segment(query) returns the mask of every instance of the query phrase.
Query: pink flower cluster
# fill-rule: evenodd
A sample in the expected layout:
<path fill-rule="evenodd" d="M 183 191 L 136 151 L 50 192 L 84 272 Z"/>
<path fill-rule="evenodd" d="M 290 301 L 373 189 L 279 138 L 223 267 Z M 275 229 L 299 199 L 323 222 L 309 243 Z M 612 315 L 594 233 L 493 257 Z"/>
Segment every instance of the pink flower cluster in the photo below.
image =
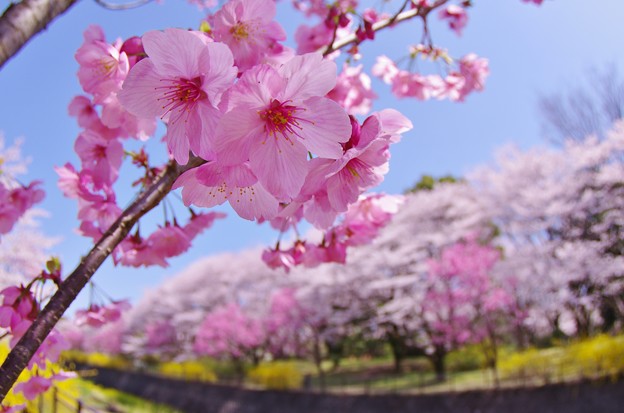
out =
<path fill-rule="evenodd" d="M 372 107 L 372 103 L 377 97 L 371 86 L 371 79 L 363 70 L 363 65 L 351 66 L 344 64 L 343 69 L 338 76 L 336 85 L 327 95 L 327 97 L 337 102 L 351 115 L 366 115 L 370 113 Z"/>
<path fill-rule="evenodd" d="M 78 201 L 81 233 L 96 240 L 111 226 L 121 213 L 113 187 L 124 157 L 124 147 L 122 139 L 129 137 L 144 140 L 154 133 L 156 124 L 154 116 L 135 116 L 121 106 L 119 96 L 130 69 L 136 66 L 142 67 L 146 52 L 141 38 L 133 37 L 124 42 L 118 40 L 112 44 L 106 42 L 101 28 L 91 25 L 85 33 L 85 41 L 75 55 L 80 65 L 78 75 L 82 88 L 93 97 L 78 96 L 69 104 L 69 113 L 76 117 L 80 126 L 84 129 L 79 135 L 75 143 L 75 149 L 82 161 L 82 170 L 77 170 L 69 163 L 56 169 L 60 177 L 59 186 L 65 195 Z M 216 219 L 225 216 L 217 213 L 197 214 L 193 213 L 188 223 L 182 227 L 175 221 L 166 223 L 147 238 L 142 238 L 138 232 L 124 240 L 113 252 L 114 263 L 130 266 L 168 265 L 166 259 L 180 254 L 188 249 L 193 238 L 210 226 Z M 162 169 L 150 166 L 147 154 L 142 150 L 138 153 L 130 153 L 134 165 L 145 169 L 144 177 L 138 180 L 135 184 L 149 185 Z"/>
<path fill-rule="evenodd" d="M 116 182 L 124 154 L 122 139 L 130 137 L 145 141 L 155 130 L 155 120 L 136 117 L 125 110 L 120 105 L 117 96 L 130 68 L 144 57 L 144 52 L 139 38 L 131 38 L 124 42 L 118 40 L 112 44 L 106 42 L 102 29 L 98 26 L 92 25 L 84 32 L 84 42 L 75 55 L 79 64 L 78 77 L 83 90 L 93 97 L 76 96 L 69 105 L 69 113 L 77 118 L 78 123 L 83 129 L 76 140 L 74 148 L 82 163 L 82 169 L 78 171 L 69 163 L 56 169 L 60 176 L 59 187 L 67 197 L 77 199 L 79 203 L 78 217 L 82 222 L 80 230 L 83 234 L 98 239 L 121 213 L 112 185 Z"/>
<path fill-rule="evenodd" d="M 114 301 L 107 305 L 103 305 L 91 304 L 88 309 L 76 311 L 75 318 L 75 322 L 78 326 L 85 325 L 93 327 L 99 327 L 105 324 L 119 320 L 121 318 L 122 312 L 127 310 L 131 307 L 129 303 L 126 299 L 121 301 Z"/>
<path fill-rule="evenodd" d="M 148 32 L 143 37 L 107 43 L 100 27 L 92 26 L 85 32 L 85 41 L 76 54 L 80 67 L 78 74 L 82 88 L 92 97 L 78 96 L 70 103 L 70 111 L 84 129 L 76 141 L 75 147 L 83 167 L 79 171 L 70 164 L 57 168 L 60 177 L 59 185 L 65 195 L 78 201 L 81 233 L 97 240 L 121 214 L 113 188 L 126 152 L 134 164 L 146 172 L 135 184 L 148 185 L 162 169 L 149 166 L 147 153 L 124 150 L 124 137 L 143 139 L 152 133 L 155 119 L 160 118 L 168 126 L 164 140 L 170 154 L 178 164 L 186 164 L 192 155 L 205 160 L 204 164 L 183 174 L 173 186 L 180 189 L 185 206 L 211 207 L 228 202 L 240 217 L 251 220 L 287 222 L 286 230 L 303 217 L 320 229 L 327 230 L 363 193 L 381 182 L 388 169 L 389 145 L 399 140 L 401 134 L 411 128 L 411 122 L 394 110 L 375 113 L 360 124 L 347 113 L 368 114 L 374 97 L 369 78 L 360 67 L 345 67 L 338 77 L 336 64 L 316 52 L 296 56 L 280 43 L 286 38 L 282 27 L 274 21 L 276 4 L 259 0 L 229 0 L 215 13 L 208 17 L 209 27 L 204 31 L 172 29 Z M 125 239 L 112 253 L 115 264 L 133 266 L 168 265 L 167 259 L 181 254 L 190 247 L 192 239 L 222 214 L 197 214 L 191 211 L 192 217 L 186 225 L 179 225 L 176 219 L 169 220 L 147 237 L 137 232 Z M 348 14 L 354 13 L 357 1 L 339 1 L 324 11 L 323 26 L 333 31 L 349 26 Z M 338 226 L 332 230 L 314 262 L 344 261 L 345 236 Z M 371 24 L 379 17 L 369 11 L 363 19 Z"/>
<path fill-rule="evenodd" d="M 448 20 L 449 26 L 458 36 L 461 36 L 463 30 L 468 22 L 468 16 L 465 9 L 462 7 L 457 5 L 451 4 L 444 9 L 439 12 L 439 17 L 444 20 Z"/>
<path fill-rule="evenodd" d="M 268 249 L 263 252 L 262 259 L 270 268 L 283 268 L 288 272 L 292 267 L 300 265 L 310 268 L 315 267 L 323 263 L 334 262 L 345 263 L 347 247 L 368 244 L 376 237 L 380 229 L 387 225 L 403 201 L 402 197 L 377 194 L 375 195 L 363 196 L 360 200 L 350 205 L 341 222 L 325 231 L 323 239 L 319 244 L 297 240 L 289 249 L 281 250 L 278 245 L 275 249 Z"/>
<path fill-rule="evenodd" d="M 10 337 L 9 346 L 14 347 L 30 326 L 39 313 L 40 306 L 39 302 L 40 298 L 36 297 L 31 290 L 36 282 L 44 283 L 47 279 L 58 280 L 55 273 L 60 272 L 60 266 L 56 260 L 50 260 L 48 264 L 48 271 L 42 271 L 41 275 L 35 278 L 26 286 L 21 285 L 8 287 L 0 291 L 0 331 L 4 330 Z M 69 344 L 57 330 L 52 330 L 35 353 L 27 368 L 44 367 L 48 361 L 55 362 L 62 351 L 68 348 Z M 22 392 L 27 399 L 31 400 L 38 395 L 46 391 L 54 380 L 65 378 L 63 371 L 46 379 L 36 373 L 26 381 L 16 385 L 14 392 Z"/>
<path fill-rule="evenodd" d="M 474 54 L 469 54 L 460 59 L 458 69 L 449 71 L 444 78 L 439 75 L 423 75 L 399 69 L 393 61 L 385 56 L 379 56 L 371 72 L 391 86 L 393 94 L 399 98 L 412 97 L 420 100 L 437 99 L 448 99 L 452 101 L 464 101 L 467 95 L 475 91 L 483 91 L 485 79 L 489 74 L 489 67 L 487 59 L 480 58 Z"/>
<path fill-rule="evenodd" d="M 226 355 L 236 359 L 240 358 L 253 351 L 263 343 L 266 338 L 260 321 L 245 314 L 239 305 L 235 303 L 231 303 L 216 309 L 208 315 L 200 326 L 194 342 L 194 350 L 197 354 L 215 357 L 222 357 Z"/>
<path fill-rule="evenodd" d="M 44 196 L 43 190 L 39 189 L 39 182 L 33 182 L 26 186 L 19 186 L 15 188 L 8 188 L 0 181 L 0 235 L 8 233 L 23 214 L 35 204 L 43 200 Z"/>
<path fill-rule="evenodd" d="M 0 327 L 9 330 L 16 341 L 22 336 L 35 318 L 39 311 L 38 304 L 29 288 L 22 286 L 12 286 L 0 291 L 0 296 L 2 296 L 2 304 L 0 307 Z"/>
<path fill-rule="evenodd" d="M 25 382 L 21 382 L 15 385 L 14 391 L 18 393 L 22 393 L 27 400 L 33 400 L 38 396 L 46 392 L 55 382 L 64 380 L 78 376 L 75 372 L 61 371 L 49 377 L 41 376 L 37 374 L 33 376 Z M 0 410 L 2 412 L 22 411 L 23 406 L 13 406 L 6 410 Z M 16 408 L 16 410 L 11 410 L 12 408 Z"/>
<path fill-rule="evenodd" d="M 225 218 L 225 214 L 216 212 L 193 214 L 187 224 L 182 227 L 175 222 L 171 223 L 167 222 L 164 226 L 158 228 L 145 239 L 137 232 L 123 240 L 113 252 L 113 263 L 133 267 L 158 265 L 165 268 L 169 265 L 166 259 L 178 256 L 189 249 L 194 238 L 205 230 L 211 227 L 215 220 Z"/>
<path fill-rule="evenodd" d="M 195 336 L 193 348 L 196 354 L 220 358 L 229 357 L 233 359 L 249 358 L 254 359 L 268 351 L 275 357 L 284 357 L 302 354 L 305 350 L 305 341 L 304 336 L 309 312 L 298 301 L 295 288 L 282 288 L 271 294 L 269 307 L 259 312 L 252 309 L 246 309 L 234 302 L 214 309 L 208 314 L 198 328 Z"/>

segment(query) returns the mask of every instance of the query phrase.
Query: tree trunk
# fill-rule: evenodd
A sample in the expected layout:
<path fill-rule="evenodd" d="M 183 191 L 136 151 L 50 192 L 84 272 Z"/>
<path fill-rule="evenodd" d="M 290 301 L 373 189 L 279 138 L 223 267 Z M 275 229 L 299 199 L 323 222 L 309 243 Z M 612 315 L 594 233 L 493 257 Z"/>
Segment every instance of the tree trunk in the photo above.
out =
<path fill-rule="evenodd" d="M 325 392 L 326 386 L 324 369 L 322 367 L 322 355 L 321 351 L 320 340 L 315 336 L 314 343 L 313 356 L 315 365 L 318 373 L 319 379 L 320 388 L 322 392 Z"/>
<path fill-rule="evenodd" d="M 429 360 L 430 360 L 432 364 L 434 369 L 436 382 L 442 382 L 446 381 L 445 357 L 447 353 L 446 350 L 438 347 L 436 347 L 434 353 L 429 356 Z"/>
<path fill-rule="evenodd" d="M 394 369 L 395 373 L 400 374 L 403 370 L 403 361 L 406 356 L 406 346 L 405 341 L 401 335 L 400 335 L 396 326 L 393 326 L 391 331 L 389 331 L 387 335 L 388 341 L 390 345 L 393 357 L 394 365 Z"/>

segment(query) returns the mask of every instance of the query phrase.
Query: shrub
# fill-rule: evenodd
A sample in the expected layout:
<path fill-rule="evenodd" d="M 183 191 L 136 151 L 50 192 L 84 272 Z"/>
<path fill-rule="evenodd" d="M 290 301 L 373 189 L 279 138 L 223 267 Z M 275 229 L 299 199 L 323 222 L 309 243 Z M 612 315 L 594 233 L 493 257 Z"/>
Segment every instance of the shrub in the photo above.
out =
<path fill-rule="evenodd" d="M 247 377 L 251 382 L 259 385 L 267 389 L 296 389 L 301 388 L 303 381 L 303 375 L 297 368 L 295 362 L 289 362 L 282 361 L 278 362 L 264 363 L 248 371 Z"/>
<path fill-rule="evenodd" d="M 468 345 L 448 354 L 446 361 L 447 365 L 449 371 L 458 372 L 476 370 L 485 367 L 485 359 L 483 351 L 479 345 Z"/>
<path fill-rule="evenodd" d="M 590 377 L 595 378 L 608 376 L 614 379 L 620 374 L 624 372 L 624 336 L 614 337 L 604 334 L 586 340 L 578 342 L 571 345 L 566 355 L 566 363 L 573 364 L 576 368 L 577 374 L 583 377 Z"/>
<path fill-rule="evenodd" d="M 217 382 L 217 375 L 206 365 L 198 361 L 188 360 L 189 361 L 177 362 L 164 362 L 159 364 L 157 371 L 161 374 L 170 377 L 188 380 L 193 380 L 211 382 Z"/>
<path fill-rule="evenodd" d="M 91 366 L 112 368 L 122 370 L 126 370 L 131 368 L 132 364 L 130 360 L 120 355 L 110 355 L 102 353 L 85 353 L 73 350 L 64 352 L 61 359 L 63 363 L 71 367 L 72 362 L 84 364 Z"/>
<path fill-rule="evenodd" d="M 604 334 L 591 338 L 576 342 L 564 347 L 556 347 L 546 350 L 539 351 L 535 349 L 531 349 L 521 352 L 512 354 L 502 360 L 499 364 L 501 373 L 504 378 L 525 380 L 539 378 L 548 383 L 555 377 L 576 379 L 580 377 L 598 378 L 607 377 L 615 378 L 624 373 L 624 336 L 612 337 Z"/>

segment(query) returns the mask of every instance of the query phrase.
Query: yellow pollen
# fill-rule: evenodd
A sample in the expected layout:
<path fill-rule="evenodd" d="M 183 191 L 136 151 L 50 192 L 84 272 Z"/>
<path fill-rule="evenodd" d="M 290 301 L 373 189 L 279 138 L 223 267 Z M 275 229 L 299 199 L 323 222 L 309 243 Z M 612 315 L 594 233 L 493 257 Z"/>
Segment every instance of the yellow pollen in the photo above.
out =
<path fill-rule="evenodd" d="M 245 39 L 249 38 L 249 32 L 247 27 L 244 23 L 240 22 L 239 22 L 231 28 L 230 31 L 235 40 L 239 41 Z"/>
<path fill-rule="evenodd" d="M 350 167 L 352 166 L 347 166 L 346 169 L 350 172 L 353 177 L 358 178 L 359 176 L 359 175 L 355 169 L 356 168 Z"/>

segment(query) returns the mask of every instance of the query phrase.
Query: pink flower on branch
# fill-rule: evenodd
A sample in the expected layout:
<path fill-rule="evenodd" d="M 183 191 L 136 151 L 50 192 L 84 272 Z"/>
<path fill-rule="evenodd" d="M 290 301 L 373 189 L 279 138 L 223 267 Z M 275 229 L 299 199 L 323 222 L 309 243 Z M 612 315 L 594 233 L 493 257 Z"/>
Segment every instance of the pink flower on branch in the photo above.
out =
<path fill-rule="evenodd" d="M 319 228 L 327 228 L 333 223 L 338 213 L 347 211 L 349 205 L 355 203 L 363 192 L 381 183 L 388 170 L 388 162 L 390 157 L 389 148 L 390 144 L 398 141 L 401 133 L 412 128 L 411 122 L 396 111 L 387 110 L 374 114 L 366 119 L 360 128 L 356 120 L 352 118 L 352 132 L 350 140 L 344 145 L 345 152 L 341 158 L 335 160 L 318 158 L 311 160 L 309 171 L 299 201 L 304 203 L 304 214 L 307 220 Z"/>
<path fill-rule="evenodd" d="M 45 195 L 42 189 L 38 188 L 40 182 L 35 181 L 26 186 L 22 186 L 12 189 L 7 189 L 1 181 L 0 184 L 0 234 L 8 233 L 19 219 L 29 209 L 36 203 L 41 202 Z"/>
<path fill-rule="evenodd" d="M 52 385 L 52 380 L 38 375 L 32 377 L 27 381 L 18 383 L 15 387 L 15 392 L 22 393 L 24 397 L 28 400 L 33 400 L 39 395 L 46 392 Z"/>
<path fill-rule="evenodd" d="M 338 77 L 336 86 L 328 93 L 327 97 L 339 103 L 346 109 L 349 114 L 358 115 L 365 115 L 369 113 L 371 109 L 373 100 L 378 97 L 371 87 L 371 79 L 367 74 L 362 72 L 363 66 L 361 65 L 354 67 L 345 64 L 342 71 Z"/>
<path fill-rule="evenodd" d="M 247 163 L 231 166 L 224 166 L 212 162 L 186 172 L 174 183 L 174 188 L 182 187 L 182 195 L 185 205 L 193 205 L 203 207 L 212 207 L 223 204 L 227 200 L 240 217 L 250 220 L 271 219 L 277 215 L 279 204 L 276 198 L 272 195 L 260 184 Z"/>
<path fill-rule="evenodd" d="M 106 42 L 102 28 L 96 25 L 91 25 L 84 33 L 85 42 L 78 50 L 75 56 L 80 66 L 78 73 L 78 77 L 83 88 L 87 92 L 93 95 L 96 103 L 101 103 L 113 93 L 118 91 L 128 72 L 129 68 L 129 62 L 125 53 L 120 52 L 121 44 L 120 40 L 113 45 Z"/>
<path fill-rule="evenodd" d="M 86 130 L 81 133 L 76 140 L 74 148 L 82 162 L 83 170 L 91 170 L 95 187 L 100 188 L 106 185 L 111 185 L 117 178 L 119 169 L 122 163 L 124 153 L 122 144 L 116 139 L 107 139 L 92 131 Z"/>
<path fill-rule="evenodd" d="M 457 36 L 461 36 L 462 31 L 467 24 L 468 20 L 468 16 L 465 9 L 463 7 L 456 5 L 448 5 L 445 9 L 441 10 L 439 14 L 440 18 L 449 21 L 449 27 L 456 32 Z"/>
<path fill-rule="evenodd" d="M 286 34 L 283 28 L 277 22 L 273 21 L 276 13 L 276 7 L 274 1 L 258 0 L 230 0 L 218 11 L 214 15 L 212 19 L 213 29 L 211 33 L 215 40 L 227 44 L 232 52 L 236 66 L 242 72 L 263 61 L 266 57 L 280 53 L 284 49 L 278 42 L 286 40 Z"/>
<path fill-rule="evenodd" d="M 222 93 L 234 82 L 237 72 L 233 64 L 233 55 L 225 44 L 211 42 L 204 34 L 177 29 L 168 29 L 163 32 L 157 31 L 148 32 L 143 37 L 143 45 L 149 57 L 140 61 L 132 68 L 118 96 L 119 100 L 128 111 L 139 117 L 159 117 L 165 121 L 168 127 L 165 139 L 169 150 L 179 164 L 188 163 L 190 149 L 196 155 L 206 159 L 213 158 L 213 132 L 221 115 L 217 107 L 220 102 Z"/>
<path fill-rule="evenodd" d="M 320 54 L 308 54 L 295 57 L 277 69 L 267 65 L 259 65 L 245 72 L 228 96 L 230 111 L 223 115 L 217 131 L 215 146 L 219 162 L 224 165 L 238 165 L 248 161 L 253 172 L 264 187 L 280 201 L 288 201 L 297 195 L 303 186 L 307 169 L 308 152 L 324 158 L 339 158 L 343 152 L 341 144 L 349 139 L 351 129 L 348 116 L 338 104 L 324 97 L 336 84 L 336 67 L 334 63 L 323 59 Z"/>

